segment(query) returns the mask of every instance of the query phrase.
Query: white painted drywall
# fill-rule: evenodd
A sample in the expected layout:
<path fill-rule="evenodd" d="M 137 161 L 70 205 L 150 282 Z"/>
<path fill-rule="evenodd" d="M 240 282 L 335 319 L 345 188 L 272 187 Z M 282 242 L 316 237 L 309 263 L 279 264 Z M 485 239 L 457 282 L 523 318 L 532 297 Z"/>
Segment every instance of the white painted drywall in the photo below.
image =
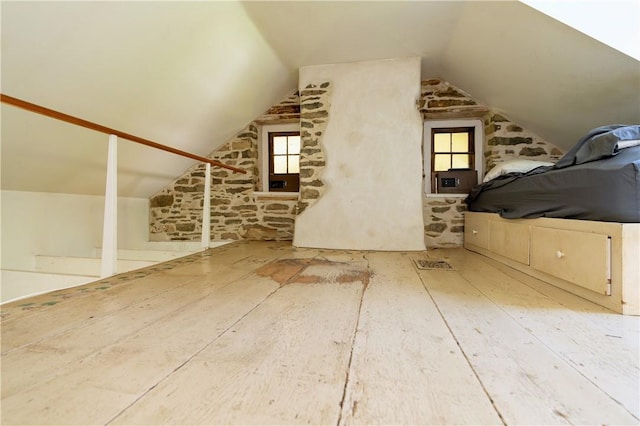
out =
<path fill-rule="evenodd" d="M 34 255 L 45 255 L 90 257 L 94 256 L 96 247 L 101 247 L 104 197 L 97 196 L 14 191 L 1 191 L 1 242 L 2 246 L 1 269 L 34 270 Z M 142 248 L 148 240 L 148 200 L 140 198 L 120 198 L 118 200 L 118 235 L 119 247 L 128 248 Z"/>
<path fill-rule="evenodd" d="M 294 246 L 341 249 L 382 250 L 425 250 L 422 211 L 422 119 L 415 105 L 420 93 L 420 57 L 405 58 L 332 65 L 309 66 L 300 68 L 299 90 L 311 83 L 331 82 L 330 108 L 328 122 L 321 144 L 325 151 L 326 166 L 321 177 L 328 190 L 321 198 L 296 218 Z"/>

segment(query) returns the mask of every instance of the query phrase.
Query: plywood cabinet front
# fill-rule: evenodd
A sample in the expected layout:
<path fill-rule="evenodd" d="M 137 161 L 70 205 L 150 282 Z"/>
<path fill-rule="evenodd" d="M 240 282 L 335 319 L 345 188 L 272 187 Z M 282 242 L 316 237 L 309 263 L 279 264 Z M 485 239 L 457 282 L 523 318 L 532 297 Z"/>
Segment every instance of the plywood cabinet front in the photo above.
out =
<path fill-rule="evenodd" d="M 531 266 L 538 270 L 560 278 L 598 293 L 608 295 L 610 291 L 609 285 L 610 271 L 610 240 L 608 236 L 603 234 L 538 227 L 533 226 L 531 230 Z"/>
<path fill-rule="evenodd" d="M 465 217 L 465 224 L 464 237 L 465 243 L 474 245 L 481 248 L 488 249 L 489 247 L 489 221 L 484 215 L 477 215 L 467 214 Z"/>
<path fill-rule="evenodd" d="M 640 223 L 621 223 L 552 218 L 520 219 L 505 219 L 496 214 L 466 211 L 465 215 L 464 248 L 481 254 L 538 279 L 620 313 L 640 316 Z"/>
<path fill-rule="evenodd" d="M 503 256 L 517 261 L 529 266 L 529 225 L 516 222 L 514 223 L 501 220 L 496 221 L 490 221 L 489 242 L 489 250 Z"/>

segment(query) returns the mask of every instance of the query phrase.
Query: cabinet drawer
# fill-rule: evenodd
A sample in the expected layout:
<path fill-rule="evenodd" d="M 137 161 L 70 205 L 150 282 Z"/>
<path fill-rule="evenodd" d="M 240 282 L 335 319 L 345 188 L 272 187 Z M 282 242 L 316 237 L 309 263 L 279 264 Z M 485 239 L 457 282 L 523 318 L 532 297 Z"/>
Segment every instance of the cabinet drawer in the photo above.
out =
<path fill-rule="evenodd" d="M 491 221 L 489 233 L 489 250 L 503 256 L 527 265 L 529 265 L 529 225 L 520 223 L 515 223 L 503 221 Z"/>
<path fill-rule="evenodd" d="M 536 269 L 601 294 L 610 295 L 609 283 L 610 277 L 610 239 L 607 235 L 575 231 L 571 231 L 539 227 L 533 227 L 531 233 L 531 266 Z"/>
<path fill-rule="evenodd" d="M 489 220 L 485 217 L 474 215 L 469 213 L 465 213 L 465 217 L 464 240 L 465 244 L 471 244 L 485 249 L 489 249 Z"/>

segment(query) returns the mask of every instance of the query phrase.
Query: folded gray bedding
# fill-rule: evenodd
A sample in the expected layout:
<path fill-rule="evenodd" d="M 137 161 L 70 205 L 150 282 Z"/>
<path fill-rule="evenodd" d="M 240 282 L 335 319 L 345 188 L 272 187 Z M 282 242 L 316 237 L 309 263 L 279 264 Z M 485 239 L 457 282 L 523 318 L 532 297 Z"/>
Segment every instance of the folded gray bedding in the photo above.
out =
<path fill-rule="evenodd" d="M 465 201 L 469 211 L 498 213 L 504 218 L 528 218 L 547 217 L 632 223 L 640 221 L 640 147 L 628 141 L 640 140 L 640 126 L 613 125 L 593 129 L 553 166 L 537 168 L 526 173 L 509 173 L 475 187 Z"/>

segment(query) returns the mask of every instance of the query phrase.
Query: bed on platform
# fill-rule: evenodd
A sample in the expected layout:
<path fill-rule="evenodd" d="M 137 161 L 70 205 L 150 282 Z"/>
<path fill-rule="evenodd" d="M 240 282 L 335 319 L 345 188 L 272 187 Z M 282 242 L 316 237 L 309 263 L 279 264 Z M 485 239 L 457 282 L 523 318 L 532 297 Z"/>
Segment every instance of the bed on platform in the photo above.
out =
<path fill-rule="evenodd" d="M 506 163 L 488 173 L 488 179 L 473 190 L 467 199 L 468 211 L 465 216 L 464 248 L 481 253 L 530 275 L 620 313 L 640 316 L 640 126 L 615 125 L 593 129 L 554 165 L 521 164 L 521 169 L 515 170 L 513 164 Z"/>
<path fill-rule="evenodd" d="M 490 171 L 482 184 L 474 188 L 466 200 L 469 211 L 497 213 L 504 218 L 527 218 L 548 217 L 630 223 L 640 223 L 640 126 L 608 126 L 592 130 L 554 165 L 518 160 L 500 165 Z M 518 171 L 517 164 L 522 164 L 523 168 Z"/>

